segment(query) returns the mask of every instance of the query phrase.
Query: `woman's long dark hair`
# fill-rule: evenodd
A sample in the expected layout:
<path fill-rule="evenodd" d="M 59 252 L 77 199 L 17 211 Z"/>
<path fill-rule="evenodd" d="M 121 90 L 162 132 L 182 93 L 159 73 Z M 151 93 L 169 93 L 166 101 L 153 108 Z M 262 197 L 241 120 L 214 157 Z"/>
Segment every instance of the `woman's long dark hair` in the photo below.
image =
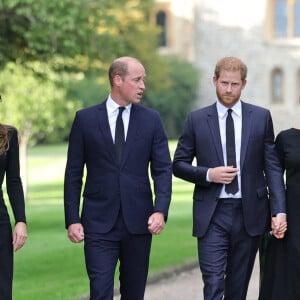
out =
<path fill-rule="evenodd" d="M 8 126 L 1 124 L 0 125 L 0 155 L 4 154 L 8 149 L 9 147 L 8 130 Z"/>

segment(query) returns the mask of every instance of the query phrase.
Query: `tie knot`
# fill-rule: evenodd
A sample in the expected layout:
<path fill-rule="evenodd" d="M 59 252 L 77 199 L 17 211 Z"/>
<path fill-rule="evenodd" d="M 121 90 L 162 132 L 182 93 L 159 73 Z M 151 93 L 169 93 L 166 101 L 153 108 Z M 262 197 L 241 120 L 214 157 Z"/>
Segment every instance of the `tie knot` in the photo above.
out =
<path fill-rule="evenodd" d="M 117 109 L 119 109 L 119 114 L 121 115 L 125 109 L 126 108 L 121 106 Z"/>
<path fill-rule="evenodd" d="M 228 113 L 230 116 L 233 110 L 230 108 L 228 109 Z"/>

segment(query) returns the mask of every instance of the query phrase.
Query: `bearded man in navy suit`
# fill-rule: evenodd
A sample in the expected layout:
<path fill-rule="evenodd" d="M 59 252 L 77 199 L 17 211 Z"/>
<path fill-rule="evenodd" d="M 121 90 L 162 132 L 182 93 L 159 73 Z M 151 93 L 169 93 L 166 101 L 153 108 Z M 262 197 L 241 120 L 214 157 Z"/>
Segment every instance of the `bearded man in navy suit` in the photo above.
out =
<path fill-rule="evenodd" d="M 246 299 L 248 285 L 256 255 L 262 235 L 271 227 L 275 237 L 282 238 L 286 229 L 286 211 L 285 194 L 280 165 L 275 148 L 272 119 L 269 110 L 243 102 L 240 98 L 242 91 L 246 84 L 247 67 L 240 59 L 233 57 L 225 57 L 216 64 L 213 82 L 216 88 L 217 102 L 209 106 L 190 113 L 186 121 L 182 134 L 179 139 L 173 162 L 173 169 L 174 175 L 195 184 L 193 199 L 193 235 L 197 237 L 199 262 L 204 282 L 204 300 L 241 300 Z M 230 148 L 227 148 L 230 140 L 234 141 Z"/>
<path fill-rule="evenodd" d="M 148 271 L 152 234 L 159 235 L 164 228 L 168 213 L 171 196 L 172 165 L 168 145 L 168 141 L 158 112 L 137 104 L 141 101 L 145 88 L 145 70 L 140 61 L 131 57 L 120 57 L 113 62 L 109 69 L 111 92 L 103 103 L 77 112 L 70 132 L 68 154 L 65 173 L 64 196 L 65 220 L 69 239 L 76 244 L 84 241 L 85 258 L 87 271 L 90 281 L 90 300 L 113 300 L 114 275 L 116 266 L 119 260 L 120 284 L 121 300 L 143 300 Z M 84 174 L 84 168 L 86 168 L 86 177 L 83 192 L 82 210 L 80 215 L 80 199 Z M 119 147 L 120 131 L 116 132 L 117 123 L 122 125 L 122 148 Z M 153 180 L 154 200 L 150 183 L 149 172 Z M 121 123 L 116 120 L 120 111 Z"/>

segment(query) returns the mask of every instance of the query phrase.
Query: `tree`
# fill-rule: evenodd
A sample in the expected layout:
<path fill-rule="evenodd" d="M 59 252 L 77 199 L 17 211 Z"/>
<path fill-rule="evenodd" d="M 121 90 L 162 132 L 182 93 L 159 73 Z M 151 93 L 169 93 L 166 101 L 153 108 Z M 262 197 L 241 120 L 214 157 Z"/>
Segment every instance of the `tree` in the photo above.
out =
<path fill-rule="evenodd" d="M 74 111 L 78 106 L 78 101 L 65 101 L 65 89 L 59 88 L 56 83 L 60 78 L 57 74 L 48 69 L 46 64 L 38 63 L 30 63 L 31 69 L 12 63 L 8 63 L 5 68 L 0 74 L 0 89 L 3 93 L 0 114 L 1 121 L 13 126 L 17 127 L 20 137 L 20 152 L 22 176 L 25 194 L 27 190 L 26 177 L 27 167 L 26 169 L 27 146 L 34 143 L 56 129 L 64 127 L 66 120 L 70 119 Z M 47 73 L 47 77 L 42 75 L 39 79 L 36 75 L 37 72 L 41 74 Z"/>
<path fill-rule="evenodd" d="M 94 7 L 103 7 L 105 12 L 106 1 L 102 0 L 95 1 L 81 0 L 83 1 L 63 0 L 42 1 L 28 0 L 7 0 L 1 2 L 0 13 L 0 51 L 1 55 L 0 60 L 1 64 L 11 61 L 19 61 L 20 64 L 25 64 L 29 61 L 36 60 L 48 62 L 55 55 L 63 57 L 73 58 L 77 55 L 92 55 L 91 40 L 95 35 L 95 24 L 92 20 L 96 20 Z M 101 17 L 105 17 L 104 12 Z"/>
<path fill-rule="evenodd" d="M 161 114 L 169 138 L 177 138 L 181 131 L 188 112 L 191 110 L 191 105 L 195 100 L 197 96 L 197 90 L 199 79 L 199 74 L 197 70 L 192 64 L 170 57 L 165 59 L 168 66 L 168 72 L 167 76 L 171 82 L 166 85 L 164 89 L 160 90 L 150 88 L 146 90 L 145 103 L 157 109 Z"/>
<path fill-rule="evenodd" d="M 114 58 L 124 55 L 131 55 L 140 58 L 150 71 L 157 74 L 157 85 L 164 74 L 164 64 L 157 52 L 157 38 L 159 31 L 155 26 L 150 24 L 149 19 L 153 4 L 153 0 L 116 0 L 112 1 L 102 0 L 54 0 L 50 1 L 22 0 L 7 0 L 1 2 L 0 7 L 0 66 L 5 65 L 8 61 L 13 62 L 26 66 L 29 61 L 40 61 L 48 63 L 56 72 L 75 71 L 85 72 L 95 68 L 101 73 L 105 72 L 109 64 Z"/>
<path fill-rule="evenodd" d="M 38 81 L 42 77 L 49 80 L 53 77 L 52 73 L 63 74 L 63 81 L 59 81 L 59 87 L 69 87 L 69 78 L 74 78 L 74 82 L 80 83 L 89 78 L 91 74 L 97 77 L 97 83 L 107 82 L 107 69 L 112 60 L 118 56 L 129 55 L 138 57 L 146 67 L 148 72 L 152 74 L 150 81 L 151 88 L 160 89 L 166 85 L 169 79 L 165 75 L 167 70 L 164 62 L 157 52 L 157 41 L 158 29 L 151 25 L 148 20 L 154 0 L 117 0 L 113 1 L 101 0 L 83 0 L 79 1 L 67 0 L 38 1 L 32 0 L 7 0 L 0 3 L 0 65 L 3 69 L 8 62 L 15 64 L 31 71 L 32 76 L 37 76 Z M 32 66 L 43 65 L 46 71 Z M 47 110 L 45 106 L 38 117 Z M 38 120 L 32 124 L 41 124 Z M 71 74 L 71 77 L 64 74 Z"/>

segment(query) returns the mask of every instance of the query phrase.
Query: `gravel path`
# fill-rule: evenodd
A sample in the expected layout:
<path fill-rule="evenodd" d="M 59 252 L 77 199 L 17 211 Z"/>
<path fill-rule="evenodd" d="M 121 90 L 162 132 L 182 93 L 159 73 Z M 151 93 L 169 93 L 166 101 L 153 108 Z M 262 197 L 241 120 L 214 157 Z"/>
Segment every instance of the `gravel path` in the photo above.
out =
<path fill-rule="evenodd" d="M 144 300 L 158 300 L 162 299 L 173 300 L 203 300 L 203 296 L 202 291 L 203 286 L 200 271 L 198 266 L 191 265 L 180 272 L 178 270 L 174 270 L 171 275 L 166 276 L 166 274 L 154 282 L 153 283 L 149 282 L 147 286 Z M 250 282 L 248 292 L 247 300 L 258 300 L 259 273 L 258 258 L 256 261 Z M 115 296 L 113 300 L 119 300 L 121 296 Z"/>

